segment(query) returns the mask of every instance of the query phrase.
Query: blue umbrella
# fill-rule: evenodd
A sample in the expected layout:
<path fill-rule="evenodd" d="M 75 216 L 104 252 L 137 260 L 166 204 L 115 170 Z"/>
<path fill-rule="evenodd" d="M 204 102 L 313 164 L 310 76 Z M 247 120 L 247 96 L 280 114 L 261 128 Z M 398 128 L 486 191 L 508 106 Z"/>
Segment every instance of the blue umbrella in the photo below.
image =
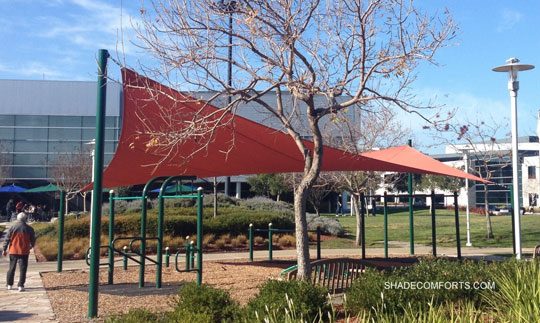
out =
<path fill-rule="evenodd" d="M 24 192 L 26 189 L 22 187 L 12 184 L 11 185 L 0 187 L 0 192 L 4 192 L 17 193 Z"/>

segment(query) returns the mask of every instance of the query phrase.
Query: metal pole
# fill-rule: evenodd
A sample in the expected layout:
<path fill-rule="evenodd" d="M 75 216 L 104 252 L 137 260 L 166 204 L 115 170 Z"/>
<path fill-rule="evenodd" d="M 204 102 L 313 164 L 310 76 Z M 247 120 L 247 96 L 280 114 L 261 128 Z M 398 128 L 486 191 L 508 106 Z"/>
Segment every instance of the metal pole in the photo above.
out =
<path fill-rule="evenodd" d="M 514 226 L 514 231 L 516 255 L 516 259 L 521 259 L 522 250 L 521 243 L 521 234 L 520 211 L 520 205 L 519 194 L 520 190 L 519 181 L 519 173 L 518 138 L 517 111 L 517 105 L 518 81 L 509 81 L 509 87 L 511 99 L 511 120 L 512 128 L 511 126 L 512 138 L 512 169 L 513 179 L 512 177 L 514 206 L 513 210 Z"/>
<path fill-rule="evenodd" d="M 163 254 L 162 250 L 163 246 L 162 239 L 163 241 L 163 233 L 164 211 L 164 201 L 163 194 L 166 190 L 166 187 L 169 181 L 170 180 L 165 180 L 160 189 L 158 197 L 158 207 L 157 230 L 157 239 L 158 237 L 157 246 L 157 257 L 156 262 L 157 260 L 156 273 L 156 288 L 161 288 L 162 284 L 162 259 Z"/>
<path fill-rule="evenodd" d="M 123 259 L 123 270 L 127 270 L 128 259 L 127 254 L 127 246 L 124 246 L 123 249 L 123 254 L 124 252 Z"/>
<path fill-rule="evenodd" d="M 320 260 L 321 258 L 321 230 L 319 226 L 318 225 L 316 230 L 317 242 L 317 260 Z"/>
<path fill-rule="evenodd" d="M 467 248 L 472 246 L 471 240 L 470 227 L 470 216 L 469 195 L 469 182 L 467 178 L 465 180 L 466 208 L 466 230 L 467 240 L 466 244 Z M 466 150 L 464 156 L 465 172 L 468 173 L 468 156 Z"/>
<path fill-rule="evenodd" d="M 202 250 L 203 230 L 203 197 L 202 192 L 204 188 L 200 187 L 197 190 L 197 285 L 200 286 L 202 285 L 203 265 L 203 254 Z"/>
<path fill-rule="evenodd" d="M 273 259 L 273 253 L 272 230 L 272 223 L 269 223 L 268 228 L 268 241 L 269 261 L 272 261 Z"/>
<path fill-rule="evenodd" d="M 387 192 L 384 192 L 383 212 L 384 220 L 384 257 L 388 259 L 388 217 L 387 198 Z"/>
<path fill-rule="evenodd" d="M 165 266 L 168 268 L 170 265 L 170 249 L 171 248 L 167 247 L 165 249 Z"/>
<path fill-rule="evenodd" d="M 253 262 L 253 244 L 254 246 L 253 239 L 253 225 L 254 224 L 250 223 L 248 232 L 249 242 L 249 258 L 250 262 Z"/>
<path fill-rule="evenodd" d="M 460 231 L 459 216 L 458 195 L 456 190 L 454 193 L 454 201 L 455 221 L 456 238 L 457 258 L 461 260 L 461 250 Z"/>
<path fill-rule="evenodd" d="M 98 53 L 98 69 L 97 92 L 96 131 L 96 139 L 94 163 L 94 182 L 92 194 L 92 230 L 91 234 L 92 240 L 90 260 L 89 289 L 88 317 L 93 318 L 97 316 L 98 312 L 98 296 L 99 274 L 99 260 L 100 252 L 99 252 L 101 220 L 102 188 L 102 177 L 104 153 L 104 136 L 106 105 L 106 89 L 107 77 L 106 73 L 107 59 L 109 55 L 108 51 L 104 49 L 100 49 Z"/>
<path fill-rule="evenodd" d="M 433 189 L 431 192 L 431 216 L 432 236 L 432 253 L 435 258 L 437 256 L 436 243 L 436 227 L 435 208 L 435 194 Z"/>
<path fill-rule="evenodd" d="M 364 193 L 360 193 L 361 214 L 361 226 L 360 230 L 361 240 L 361 254 L 362 260 L 366 258 L 365 237 L 365 219 L 366 207 L 365 202 Z"/>
<path fill-rule="evenodd" d="M 114 268 L 114 253 L 113 249 L 114 231 L 114 221 L 115 211 L 114 206 L 115 208 L 114 196 L 115 198 L 114 190 L 110 190 L 109 201 L 109 222 L 108 231 L 109 229 L 108 236 L 109 241 L 108 260 L 108 284 L 113 284 Z"/>
<path fill-rule="evenodd" d="M 408 173 L 408 193 L 409 197 L 408 201 L 409 205 L 409 223 L 410 245 L 410 254 L 413 255 L 415 254 L 414 245 L 414 221 L 413 217 L 414 213 L 413 208 L 413 200 L 412 196 L 413 192 L 413 178 L 412 173 Z M 412 140 L 410 139 L 408 140 L 408 144 L 411 148 L 412 146 Z"/>
<path fill-rule="evenodd" d="M 229 30 L 228 45 L 229 45 L 228 50 L 228 65 L 227 74 L 228 82 L 227 84 L 230 90 L 232 87 L 232 54 L 233 54 L 232 50 L 233 44 L 232 45 L 233 37 L 232 39 L 233 25 L 233 11 L 236 5 L 236 1 L 228 1 L 226 4 L 227 8 L 226 9 L 229 14 L 229 27 L 228 25 Z M 228 197 L 230 195 L 230 191 L 231 177 L 227 175 L 225 182 L 225 193 Z M 228 106 L 232 103 L 232 98 L 229 93 L 227 100 Z"/>
<path fill-rule="evenodd" d="M 65 193 L 64 191 L 60 191 L 60 198 L 58 218 L 58 243 L 57 266 L 57 272 L 62 272 L 63 262 L 63 257 L 64 235 L 64 215 L 65 211 L 64 207 Z"/>
<path fill-rule="evenodd" d="M 515 218 L 512 214 L 511 220 L 512 232 L 512 240 L 513 254 L 516 255 L 516 243 L 515 236 L 516 238 L 515 231 Z M 513 187 L 514 186 L 510 185 L 510 199 L 512 210 L 514 210 L 514 202 Z"/>

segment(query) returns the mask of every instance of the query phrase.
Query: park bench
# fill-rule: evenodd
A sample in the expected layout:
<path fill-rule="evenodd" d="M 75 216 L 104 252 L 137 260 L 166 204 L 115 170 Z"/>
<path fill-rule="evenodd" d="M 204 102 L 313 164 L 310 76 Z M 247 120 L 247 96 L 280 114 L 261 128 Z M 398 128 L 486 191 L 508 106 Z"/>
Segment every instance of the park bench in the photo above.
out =
<path fill-rule="evenodd" d="M 374 265 L 361 259 L 341 258 L 336 258 L 332 259 L 327 259 L 317 260 L 311 263 L 312 273 L 310 281 L 313 284 L 319 285 L 327 288 L 329 292 L 333 294 L 340 293 L 350 287 L 353 281 L 363 273 L 366 267 L 375 267 Z M 281 278 L 288 280 L 295 280 L 297 276 L 298 270 L 297 266 L 293 266 L 286 269 L 281 272 Z"/>

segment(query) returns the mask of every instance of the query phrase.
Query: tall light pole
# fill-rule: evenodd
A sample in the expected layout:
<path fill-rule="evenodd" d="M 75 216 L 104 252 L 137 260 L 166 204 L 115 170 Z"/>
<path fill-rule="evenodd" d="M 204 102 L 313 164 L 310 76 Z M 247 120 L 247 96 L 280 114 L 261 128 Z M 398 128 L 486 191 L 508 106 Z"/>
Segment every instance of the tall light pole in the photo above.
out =
<path fill-rule="evenodd" d="M 524 71 L 533 69 L 534 65 L 523 64 L 519 64 L 519 59 L 515 58 L 511 58 L 506 61 L 507 64 L 493 68 L 492 70 L 496 72 L 507 72 L 509 76 L 508 89 L 510 93 L 511 105 L 511 111 L 512 155 L 512 171 L 513 194 L 514 206 L 513 210 L 514 224 L 514 233 L 516 252 L 516 259 L 521 259 L 521 241 L 520 208 L 520 202 L 519 197 L 520 193 L 519 178 L 518 138 L 517 115 L 517 96 L 519 87 L 518 74 L 519 71 Z"/>

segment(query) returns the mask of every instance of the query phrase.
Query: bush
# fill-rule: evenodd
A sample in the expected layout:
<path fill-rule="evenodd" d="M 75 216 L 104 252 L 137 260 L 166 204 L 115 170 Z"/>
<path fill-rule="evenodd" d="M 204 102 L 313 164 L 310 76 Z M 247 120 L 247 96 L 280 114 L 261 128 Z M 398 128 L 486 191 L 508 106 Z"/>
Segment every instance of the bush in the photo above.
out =
<path fill-rule="evenodd" d="M 252 320 L 256 320 L 256 312 L 260 319 L 267 313 L 284 313 L 289 307 L 287 297 L 291 300 L 298 314 L 302 316 L 304 320 L 311 322 L 318 318 L 320 312 L 325 313 L 331 310 L 327 300 L 327 290 L 322 287 L 313 285 L 307 282 L 301 281 L 285 281 L 269 280 L 260 287 L 259 294 L 249 302 L 246 308 L 248 317 Z"/>
<path fill-rule="evenodd" d="M 207 285 L 203 285 L 199 287 L 194 283 L 188 283 L 180 289 L 177 306 L 171 316 L 176 317 L 180 317 L 191 316 L 191 318 L 199 317 L 204 322 L 232 322 L 238 317 L 240 310 L 239 305 L 233 301 L 228 293 L 222 290 L 216 289 Z M 198 319 L 191 322 L 201 322 Z M 189 321 L 180 321 L 184 323 Z M 208 321 L 205 319 L 211 319 Z"/>
<path fill-rule="evenodd" d="M 291 235 L 284 235 L 280 237 L 279 236 L 278 242 L 277 242 L 280 247 L 285 248 L 291 247 L 295 245 L 296 241 L 295 237 Z"/>
<path fill-rule="evenodd" d="M 217 200 L 218 208 L 234 206 L 238 205 L 238 200 L 235 198 L 219 193 L 221 194 L 217 194 Z M 213 207 L 214 203 L 213 198 L 214 198 L 213 194 L 205 194 L 203 197 L 203 207 Z"/>
<path fill-rule="evenodd" d="M 132 309 L 126 314 L 121 315 L 112 317 L 105 320 L 105 322 L 110 323 L 148 323 L 159 322 L 163 319 L 157 314 L 148 311 L 144 309 Z"/>
<path fill-rule="evenodd" d="M 266 197 L 257 196 L 253 198 L 239 201 L 239 205 L 244 208 L 250 210 L 263 211 L 267 211 L 276 212 L 280 214 L 290 216 L 292 217 L 294 213 L 292 205 L 288 203 L 281 201 L 275 201 Z"/>
<path fill-rule="evenodd" d="M 319 226 L 321 230 L 321 233 L 330 235 L 335 236 L 342 236 L 345 234 L 345 230 L 339 221 L 333 218 L 329 217 L 321 217 L 311 214 L 307 214 L 308 230 L 312 230 L 315 231 Z"/>
<path fill-rule="evenodd" d="M 436 283 L 441 282 L 445 283 L 476 282 L 491 282 L 491 275 L 486 264 L 469 261 L 459 262 L 439 259 L 437 260 L 424 260 L 415 265 L 386 272 L 369 269 L 356 280 L 348 291 L 345 305 L 348 311 L 355 313 L 367 310 L 380 309 L 388 313 L 402 313 L 407 308 L 422 310 L 429 304 L 433 306 L 456 301 L 467 301 L 476 304 L 481 304 L 481 290 L 462 286 L 455 288 L 412 288 L 400 287 L 407 283 L 415 283 L 419 282 Z M 387 286 L 395 286 L 391 288 Z"/>

